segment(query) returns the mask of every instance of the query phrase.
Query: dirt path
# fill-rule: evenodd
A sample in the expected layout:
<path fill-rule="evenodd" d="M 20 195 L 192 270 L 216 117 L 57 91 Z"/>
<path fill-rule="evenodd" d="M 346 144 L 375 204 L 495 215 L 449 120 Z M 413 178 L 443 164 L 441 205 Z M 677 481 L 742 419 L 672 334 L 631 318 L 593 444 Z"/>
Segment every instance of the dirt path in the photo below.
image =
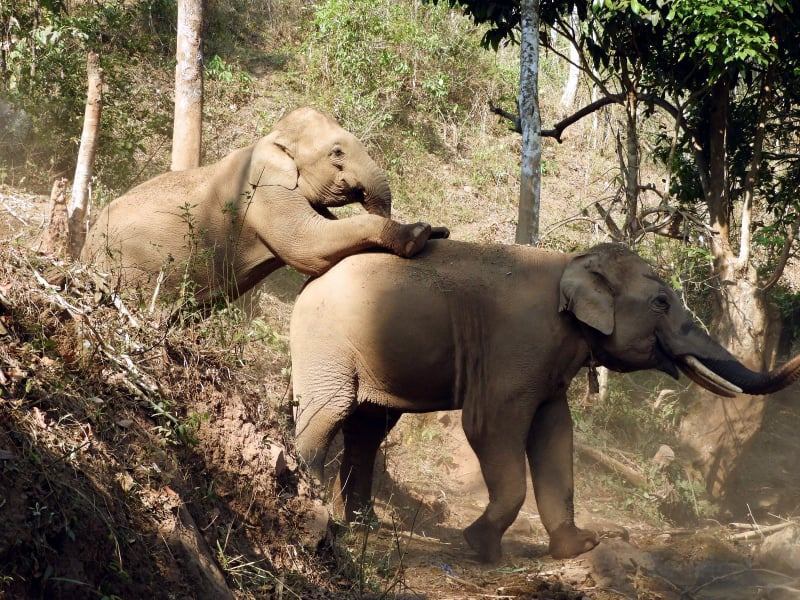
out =
<path fill-rule="evenodd" d="M 727 531 L 721 527 L 693 530 L 668 529 L 628 516 L 605 497 L 589 498 L 586 489 L 578 497 L 577 523 L 602 531 L 603 542 L 593 551 L 573 560 L 555 561 L 547 555 L 547 537 L 539 519 L 529 481 L 529 493 L 519 517 L 503 538 L 504 557 L 500 564 L 488 566 L 478 563 L 462 537 L 461 530 L 480 515 L 488 499 L 477 462 L 459 428 L 432 418 L 405 431 L 422 431 L 423 440 L 408 440 L 403 428 L 391 438 L 385 456 L 387 468 L 378 486 L 376 506 L 381 528 L 368 534 L 367 545 L 360 548 L 384 576 L 386 582 L 376 597 L 391 597 L 387 591 L 402 598 L 524 598 L 561 599 L 594 598 L 744 600 L 754 598 L 800 598 L 797 578 L 765 569 L 751 568 L 748 546 L 735 547 L 726 541 Z M 355 535 L 362 544 L 363 532 Z"/>

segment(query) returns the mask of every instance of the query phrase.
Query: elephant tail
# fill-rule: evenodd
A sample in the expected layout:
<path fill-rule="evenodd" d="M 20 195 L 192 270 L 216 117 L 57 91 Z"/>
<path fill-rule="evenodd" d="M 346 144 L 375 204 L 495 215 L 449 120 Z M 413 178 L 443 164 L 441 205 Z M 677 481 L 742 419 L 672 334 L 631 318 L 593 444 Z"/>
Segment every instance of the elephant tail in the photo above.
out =
<path fill-rule="evenodd" d="M 451 312 L 454 352 L 454 368 L 455 376 L 453 400 L 455 409 L 462 408 L 462 423 L 466 433 L 478 435 L 485 429 L 487 420 L 487 396 L 489 376 L 487 362 L 490 350 L 486 347 L 487 341 L 484 318 L 481 311 L 477 308 L 481 304 L 467 301 L 462 297 L 452 297 Z"/>

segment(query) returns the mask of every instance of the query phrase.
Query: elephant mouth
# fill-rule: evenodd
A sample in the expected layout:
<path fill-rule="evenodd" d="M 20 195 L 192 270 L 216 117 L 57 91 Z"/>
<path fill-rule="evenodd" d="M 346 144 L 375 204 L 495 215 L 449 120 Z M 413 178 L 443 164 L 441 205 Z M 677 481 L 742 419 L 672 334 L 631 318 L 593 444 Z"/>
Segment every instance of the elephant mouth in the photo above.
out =
<path fill-rule="evenodd" d="M 706 389 L 718 395 L 728 397 L 734 397 L 738 394 L 743 393 L 743 389 L 732 383 L 713 371 L 701 362 L 702 361 L 690 353 L 676 358 L 676 363 L 679 369 L 689 378 Z"/>

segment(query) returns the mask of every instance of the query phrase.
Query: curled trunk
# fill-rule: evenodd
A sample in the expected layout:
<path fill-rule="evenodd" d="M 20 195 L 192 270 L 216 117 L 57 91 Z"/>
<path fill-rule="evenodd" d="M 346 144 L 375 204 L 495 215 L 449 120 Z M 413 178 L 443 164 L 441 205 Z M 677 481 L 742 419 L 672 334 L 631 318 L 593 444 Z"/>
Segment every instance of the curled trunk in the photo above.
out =
<path fill-rule="evenodd" d="M 366 210 L 370 213 L 389 218 L 391 217 L 392 197 L 388 180 L 384 172 L 380 168 L 375 165 L 373 172 L 367 180 L 364 190 L 364 195 L 363 204 Z"/>
<path fill-rule="evenodd" d="M 773 393 L 790 385 L 800 378 L 800 355 L 796 356 L 780 367 L 766 372 L 752 370 L 697 327 L 693 327 L 686 336 L 684 344 L 672 344 L 671 351 L 680 362 L 681 369 L 693 380 L 716 393 L 729 396 L 736 393 L 745 393 L 751 395 L 763 395 Z"/>

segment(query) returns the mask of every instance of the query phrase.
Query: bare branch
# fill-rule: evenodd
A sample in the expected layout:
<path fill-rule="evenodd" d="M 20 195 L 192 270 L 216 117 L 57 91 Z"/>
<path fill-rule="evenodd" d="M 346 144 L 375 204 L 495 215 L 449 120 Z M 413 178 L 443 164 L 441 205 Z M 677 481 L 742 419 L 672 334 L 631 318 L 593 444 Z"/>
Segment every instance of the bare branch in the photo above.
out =
<path fill-rule="evenodd" d="M 507 120 L 511 121 L 512 125 L 512 130 L 518 133 L 521 133 L 521 124 L 519 116 L 516 114 L 511 113 L 499 107 L 495 106 L 490 102 L 489 104 L 490 108 L 490 111 Z"/>
<path fill-rule="evenodd" d="M 625 94 L 610 94 L 592 102 L 554 125 L 552 129 L 545 129 L 541 130 L 541 136 L 555 138 L 559 143 L 563 141 L 561 137 L 565 129 L 585 117 L 610 104 L 622 104 L 625 100 Z M 636 93 L 637 100 L 657 106 L 663 109 L 677 120 L 682 116 L 680 110 L 668 101 L 648 94 Z M 512 122 L 514 131 L 521 133 L 519 116 L 504 110 L 490 103 L 490 111 Z"/>
<path fill-rule="evenodd" d="M 609 236 L 616 242 L 621 242 L 624 240 L 624 236 L 617 225 L 612 218 L 610 212 L 605 210 L 599 202 L 594 205 L 596 210 L 602 217 L 608 229 Z"/>
<path fill-rule="evenodd" d="M 796 219 L 791 225 L 787 234 L 784 245 L 775 270 L 770 278 L 760 288 L 765 291 L 770 289 L 780 280 L 791 253 L 791 249 L 797 234 L 800 223 L 800 219 Z"/>
<path fill-rule="evenodd" d="M 761 160 L 766 127 L 766 119 L 768 107 L 772 96 L 772 70 L 771 65 L 764 74 L 759 95 L 759 106 L 752 154 L 743 185 L 743 203 L 740 228 L 740 246 L 739 255 L 736 260 L 735 268 L 740 271 L 748 266 L 751 246 L 751 233 L 752 207 L 755 187 L 759 177 L 759 168 Z"/>

